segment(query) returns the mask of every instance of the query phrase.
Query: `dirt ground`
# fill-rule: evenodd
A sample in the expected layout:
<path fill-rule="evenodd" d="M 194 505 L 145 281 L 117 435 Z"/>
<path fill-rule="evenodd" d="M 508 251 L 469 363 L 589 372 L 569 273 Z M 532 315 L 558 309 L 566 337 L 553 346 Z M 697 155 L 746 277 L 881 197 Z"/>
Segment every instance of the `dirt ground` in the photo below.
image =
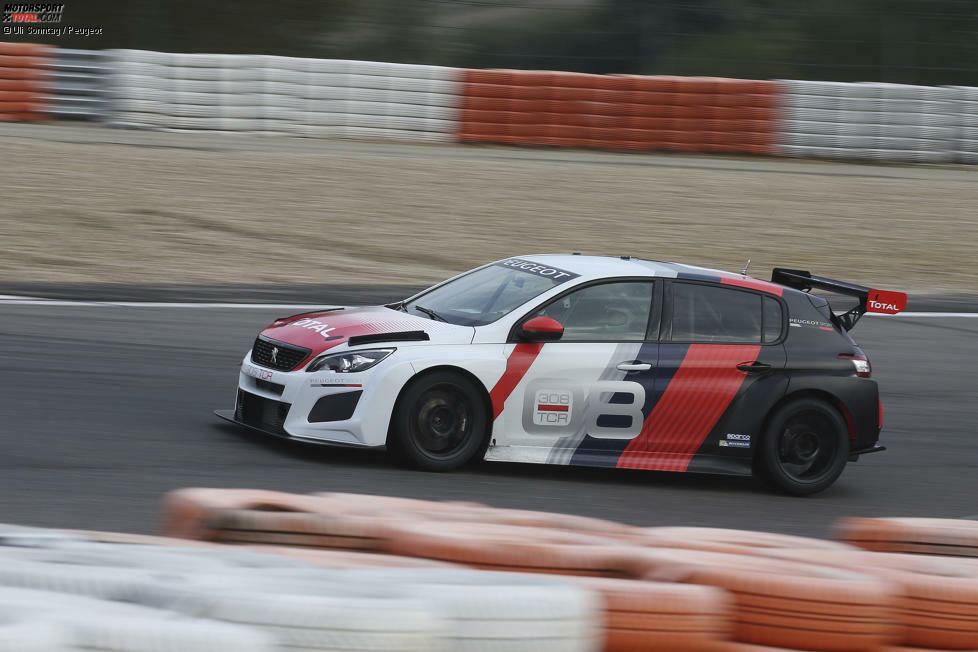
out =
<path fill-rule="evenodd" d="M 978 170 L 673 155 L 642 155 L 503 148 L 311 141 L 277 137 L 122 132 L 88 125 L 0 125 L 0 168 L 4 194 L 0 203 L 0 279 L 5 281 L 203 283 L 426 283 L 499 257 L 545 252 L 615 253 L 739 270 L 750 256 L 754 276 L 767 277 L 774 265 L 804 268 L 825 275 L 884 288 L 921 292 L 975 292 L 975 247 L 978 243 Z"/>

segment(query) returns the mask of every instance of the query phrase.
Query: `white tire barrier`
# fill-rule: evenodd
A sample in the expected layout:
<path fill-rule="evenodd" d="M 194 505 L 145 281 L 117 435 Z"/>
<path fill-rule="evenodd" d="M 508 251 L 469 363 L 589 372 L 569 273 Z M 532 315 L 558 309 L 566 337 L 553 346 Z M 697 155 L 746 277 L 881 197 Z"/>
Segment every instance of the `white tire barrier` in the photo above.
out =
<path fill-rule="evenodd" d="M 601 625 L 598 618 L 602 610 L 594 593 L 557 579 L 527 575 L 457 570 L 398 570 L 377 571 L 345 571 L 352 584 L 372 580 L 402 587 L 412 594 L 436 604 L 440 613 L 448 618 L 453 640 L 452 648 L 461 652 L 557 650 L 571 652 L 583 652 L 599 648 Z"/>
<path fill-rule="evenodd" d="M 63 627 L 41 620 L 7 620 L 0 613 L 0 652 L 69 652 L 73 650 L 72 640 L 69 632 Z"/>
<path fill-rule="evenodd" d="M 295 589 L 292 582 L 272 578 L 216 577 L 204 580 L 144 586 L 130 596 L 132 600 L 196 617 L 250 626 L 268 633 L 283 648 L 309 648 L 317 650 L 402 650 L 407 652 L 445 649 L 448 638 L 445 622 L 425 603 L 414 599 L 367 596 L 361 591 L 329 582 L 309 581 L 317 575 L 305 571 L 302 590 Z M 391 594 L 392 588 L 387 586 L 384 592 Z"/>
<path fill-rule="evenodd" d="M 108 58 L 112 63 L 106 91 L 113 112 L 111 123 L 117 126 L 173 130 L 286 134 L 310 137 L 337 137 L 435 142 L 450 141 L 457 128 L 461 91 L 461 72 L 455 68 L 374 62 L 301 59 L 277 56 L 176 54 L 116 49 Z"/>
<path fill-rule="evenodd" d="M 954 90 L 946 88 L 876 83 L 846 83 L 788 80 L 780 82 L 782 91 L 781 154 L 786 156 L 848 159 L 891 160 L 917 162 L 941 162 L 952 160 L 954 148 Z"/>

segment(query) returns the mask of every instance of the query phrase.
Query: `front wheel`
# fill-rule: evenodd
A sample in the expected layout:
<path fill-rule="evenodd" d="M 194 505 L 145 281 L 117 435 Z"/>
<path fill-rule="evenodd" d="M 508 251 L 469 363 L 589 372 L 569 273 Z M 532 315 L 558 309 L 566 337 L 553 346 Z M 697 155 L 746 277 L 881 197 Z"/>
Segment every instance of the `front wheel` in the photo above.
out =
<path fill-rule="evenodd" d="M 488 421 L 482 394 L 471 381 L 459 374 L 450 372 L 434 372 L 413 381 L 403 392 L 392 417 L 389 443 L 396 453 L 411 466 L 427 471 L 445 471 L 460 467 L 471 459 L 479 450 L 484 442 Z"/>
<path fill-rule="evenodd" d="M 781 406 L 772 416 L 764 435 L 759 453 L 763 469 L 770 480 L 785 492 L 796 495 L 809 495 L 822 491 L 834 483 L 845 467 L 849 452 L 848 430 L 845 422 L 834 406 L 818 399 L 798 399 Z"/>

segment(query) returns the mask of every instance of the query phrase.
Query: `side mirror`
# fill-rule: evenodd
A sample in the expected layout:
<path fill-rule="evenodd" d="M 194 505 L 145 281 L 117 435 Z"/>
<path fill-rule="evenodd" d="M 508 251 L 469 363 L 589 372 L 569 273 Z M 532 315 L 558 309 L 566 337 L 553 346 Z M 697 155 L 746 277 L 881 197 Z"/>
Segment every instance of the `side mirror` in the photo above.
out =
<path fill-rule="evenodd" d="M 556 320 L 552 318 L 544 316 L 537 316 L 526 321 L 517 329 L 517 335 L 522 341 L 541 342 L 551 342 L 559 340 L 562 336 L 564 331 L 562 324 Z"/>

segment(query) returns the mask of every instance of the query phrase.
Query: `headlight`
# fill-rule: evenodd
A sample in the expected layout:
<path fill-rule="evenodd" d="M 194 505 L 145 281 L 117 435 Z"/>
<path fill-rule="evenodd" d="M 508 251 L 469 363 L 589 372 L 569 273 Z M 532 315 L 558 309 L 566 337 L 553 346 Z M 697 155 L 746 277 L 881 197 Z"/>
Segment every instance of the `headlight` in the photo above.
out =
<path fill-rule="evenodd" d="M 342 373 L 349 373 L 363 371 L 374 366 L 393 353 L 395 348 L 356 351 L 322 356 L 314 360 L 307 368 L 306 372 L 313 372 L 327 370 Z"/>

